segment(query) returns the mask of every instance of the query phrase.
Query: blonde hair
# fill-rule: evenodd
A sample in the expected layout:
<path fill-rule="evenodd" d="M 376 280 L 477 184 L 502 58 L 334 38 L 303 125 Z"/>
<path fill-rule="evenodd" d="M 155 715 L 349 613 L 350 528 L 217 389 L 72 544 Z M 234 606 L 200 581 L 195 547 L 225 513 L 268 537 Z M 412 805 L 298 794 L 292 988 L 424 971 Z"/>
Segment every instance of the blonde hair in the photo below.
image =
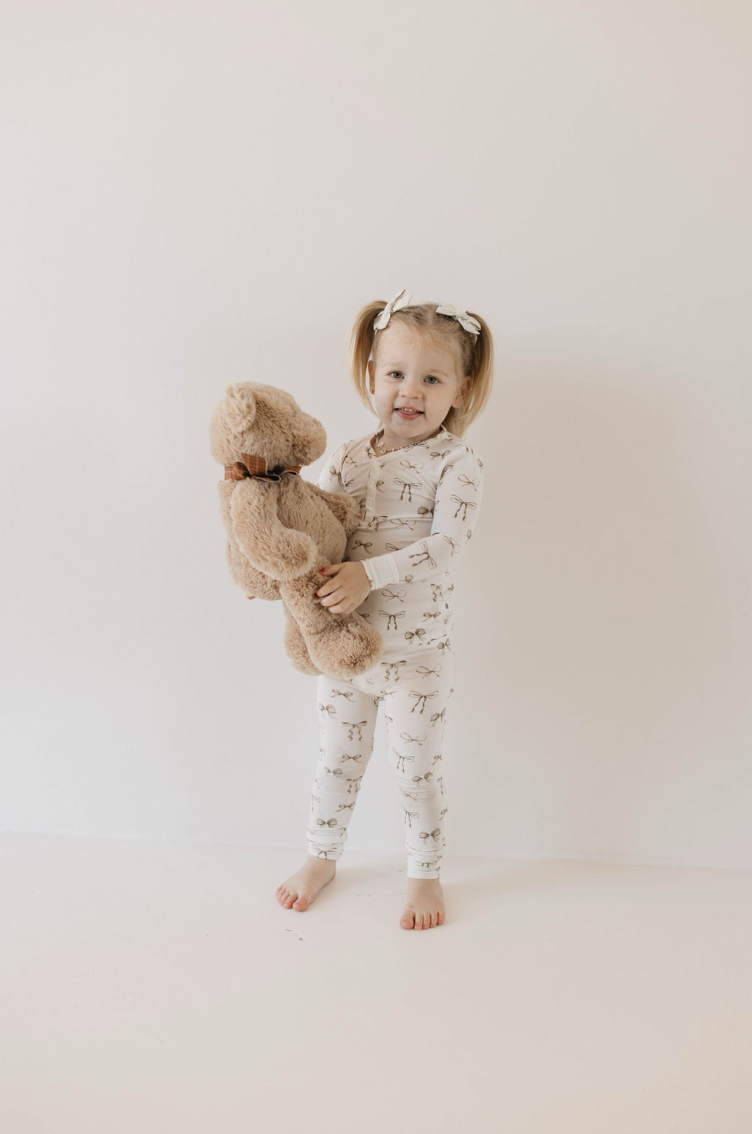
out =
<path fill-rule="evenodd" d="M 427 303 L 404 307 L 392 312 L 389 327 L 396 321 L 425 336 L 451 351 L 456 359 L 461 378 L 470 377 L 470 386 L 460 407 L 451 407 L 442 424 L 449 432 L 461 437 L 471 422 L 477 418 L 485 407 L 491 392 L 493 376 L 493 343 L 490 329 L 484 320 L 474 312 L 469 312 L 482 326 L 478 335 L 467 332 L 453 316 L 437 315 L 436 308 L 442 304 Z M 368 363 L 371 356 L 376 364 L 379 332 L 374 329 L 374 321 L 387 304 L 379 299 L 360 308 L 351 326 L 348 341 L 348 359 L 350 374 L 361 400 L 376 415 L 375 409 L 369 397 L 368 380 Z"/>

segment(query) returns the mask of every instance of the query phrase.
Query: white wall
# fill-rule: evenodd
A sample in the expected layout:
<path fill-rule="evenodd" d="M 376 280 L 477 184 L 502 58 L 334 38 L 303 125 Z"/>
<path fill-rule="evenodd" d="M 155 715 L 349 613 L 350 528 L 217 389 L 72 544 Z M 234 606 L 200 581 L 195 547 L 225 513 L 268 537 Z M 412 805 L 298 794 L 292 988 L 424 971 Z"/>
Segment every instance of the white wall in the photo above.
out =
<path fill-rule="evenodd" d="M 331 448 L 375 424 L 347 383 L 345 333 L 359 305 L 407 286 L 416 297 L 478 310 L 495 330 L 498 366 L 493 400 L 467 436 L 486 462 L 486 501 L 457 597 L 457 676 L 445 756 L 450 808 L 446 852 L 752 868 L 750 667 L 750 134 L 752 18 L 744 4 L 706 2 L 377 3 L 47 3 L 5 0 L 0 41 L 2 300 L 3 765 L 0 819 L 5 830 L 304 845 L 304 827 L 318 744 L 315 681 L 294 671 L 282 651 L 282 609 L 244 599 L 227 574 L 208 432 L 210 413 L 229 381 L 278 383 L 326 424 Z M 348 846 L 401 850 L 402 809 L 385 760 L 383 721 Z"/>

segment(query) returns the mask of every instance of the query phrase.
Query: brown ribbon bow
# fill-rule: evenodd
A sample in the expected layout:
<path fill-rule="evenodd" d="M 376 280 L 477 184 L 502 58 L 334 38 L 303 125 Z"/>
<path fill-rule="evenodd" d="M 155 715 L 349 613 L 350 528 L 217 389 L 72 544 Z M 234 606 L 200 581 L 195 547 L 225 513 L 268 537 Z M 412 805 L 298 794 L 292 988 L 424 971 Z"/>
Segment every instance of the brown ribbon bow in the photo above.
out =
<path fill-rule="evenodd" d="M 276 466 L 270 470 L 267 469 L 267 462 L 265 458 L 251 454 L 241 453 L 242 461 L 237 461 L 231 466 L 224 466 L 225 472 L 225 480 L 240 480 L 250 477 L 270 481 L 280 481 L 285 473 L 299 475 L 302 465 L 294 466 Z"/>

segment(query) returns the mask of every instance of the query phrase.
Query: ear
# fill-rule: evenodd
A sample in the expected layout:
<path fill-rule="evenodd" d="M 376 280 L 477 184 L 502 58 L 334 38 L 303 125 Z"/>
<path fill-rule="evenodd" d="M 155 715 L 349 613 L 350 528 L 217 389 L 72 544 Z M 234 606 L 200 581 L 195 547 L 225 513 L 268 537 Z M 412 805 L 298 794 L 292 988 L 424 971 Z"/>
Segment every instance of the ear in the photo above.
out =
<path fill-rule="evenodd" d="M 220 412 L 230 427 L 235 432 L 241 432 L 252 424 L 256 416 L 257 402 L 256 396 L 251 383 L 238 383 L 227 387 L 224 398 L 219 407 Z"/>

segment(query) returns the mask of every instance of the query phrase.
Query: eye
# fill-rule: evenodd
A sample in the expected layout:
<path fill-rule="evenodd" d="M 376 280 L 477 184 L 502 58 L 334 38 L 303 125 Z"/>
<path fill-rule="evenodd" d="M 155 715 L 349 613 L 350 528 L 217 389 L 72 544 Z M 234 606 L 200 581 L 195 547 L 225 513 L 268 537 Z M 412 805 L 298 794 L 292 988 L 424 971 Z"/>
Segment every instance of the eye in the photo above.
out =
<path fill-rule="evenodd" d="M 389 375 L 390 377 L 395 375 L 399 375 L 401 372 L 395 370 L 389 373 Z"/>
<path fill-rule="evenodd" d="M 429 376 L 426 380 L 427 381 L 431 381 L 432 385 L 433 383 L 437 383 L 440 381 L 437 377 L 433 376 Z"/>

